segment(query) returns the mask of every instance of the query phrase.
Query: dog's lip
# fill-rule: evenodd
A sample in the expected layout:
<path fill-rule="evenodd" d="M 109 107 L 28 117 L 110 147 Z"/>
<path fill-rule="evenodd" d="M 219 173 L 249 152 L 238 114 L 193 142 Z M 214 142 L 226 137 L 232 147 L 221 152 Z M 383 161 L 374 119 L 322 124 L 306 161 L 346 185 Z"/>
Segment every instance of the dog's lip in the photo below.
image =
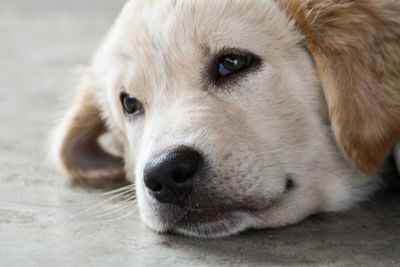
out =
<path fill-rule="evenodd" d="M 228 224 L 233 223 L 237 224 L 237 220 L 234 220 L 232 216 L 233 211 L 202 210 L 203 211 L 197 210 L 193 211 L 188 211 L 178 220 L 174 224 L 170 229 L 173 232 L 183 233 L 183 234 L 200 237 L 212 237 L 228 235 L 230 230 L 227 226 Z"/>
<path fill-rule="evenodd" d="M 184 224 L 193 224 L 191 225 L 202 223 L 207 223 L 220 220 L 225 219 L 234 211 L 232 210 L 193 210 L 191 211 L 187 211 L 185 216 L 180 219 L 177 223 L 178 224 L 179 224 L 184 221 Z"/>
<path fill-rule="evenodd" d="M 212 236 L 210 237 L 222 236 L 231 234 L 234 226 L 240 226 L 243 215 L 250 216 L 256 216 L 260 213 L 271 208 L 275 201 L 263 202 L 263 204 L 257 202 L 258 206 L 236 207 L 226 207 L 219 209 L 214 208 L 208 209 L 207 208 L 201 209 L 185 209 L 186 213 L 174 223 L 172 230 L 175 230 L 179 232 L 184 232 L 191 235 L 200 236 Z M 244 228 L 239 230 L 244 230 L 247 227 L 243 227 Z"/>
<path fill-rule="evenodd" d="M 193 219 L 197 218 L 200 221 L 216 221 L 220 219 L 223 219 L 229 215 L 234 212 L 238 212 L 257 213 L 266 210 L 270 208 L 274 202 L 270 201 L 262 204 L 257 202 L 258 205 L 248 206 L 229 207 L 219 208 L 221 209 L 216 208 L 192 209 L 187 209 L 186 217 Z M 186 218 L 184 216 L 181 220 Z"/>

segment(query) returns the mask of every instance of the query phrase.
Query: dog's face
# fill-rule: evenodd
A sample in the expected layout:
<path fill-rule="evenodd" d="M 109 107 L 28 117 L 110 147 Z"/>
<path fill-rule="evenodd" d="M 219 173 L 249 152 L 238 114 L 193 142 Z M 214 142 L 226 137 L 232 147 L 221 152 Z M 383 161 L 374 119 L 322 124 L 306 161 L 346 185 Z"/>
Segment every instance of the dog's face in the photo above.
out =
<path fill-rule="evenodd" d="M 81 87 L 82 92 L 78 102 L 71 110 L 59 132 L 66 132 L 59 141 L 63 163 L 73 176 L 82 176 L 88 178 L 126 176 L 135 183 L 140 213 L 145 224 L 158 232 L 173 231 L 196 236 L 218 236 L 230 234 L 249 228 L 273 227 L 294 223 L 315 212 L 342 209 L 365 197 L 371 190 L 374 179 L 360 172 L 346 161 L 333 136 L 319 71 L 315 65 L 313 54 L 309 51 L 306 36 L 296 27 L 295 22 L 276 1 L 146 1 L 129 1 L 96 57 L 92 67 Z M 97 147 L 96 139 L 104 130 L 103 121 L 121 148 L 124 165 L 123 171 L 118 160 Z"/>

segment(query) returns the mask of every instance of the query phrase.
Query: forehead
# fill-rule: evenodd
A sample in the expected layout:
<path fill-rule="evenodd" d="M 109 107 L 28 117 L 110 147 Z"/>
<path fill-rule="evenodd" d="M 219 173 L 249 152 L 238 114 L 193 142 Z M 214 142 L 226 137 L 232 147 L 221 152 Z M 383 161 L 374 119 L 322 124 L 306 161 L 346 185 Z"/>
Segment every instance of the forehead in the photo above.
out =
<path fill-rule="evenodd" d="M 110 57 L 121 66 L 125 73 L 129 70 L 132 76 L 139 76 L 144 85 L 149 82 L 160 81 L 171 80 L 177 73 L 181 74 L 193 72 L 192 67 L 201 65 L 212 54 L 224 48 L 239 48 L 249 50 L 262 57 L 266 55 L 265 50 L 272 51 L 294 43 L 298 41 L 292 22 L 277 6 L 273 0 L 136 0 L 132 0 L 127 3 L 112 30 L 106 43 L 105 48 Z M 131 76 L 129 80 L 139 80 Z"/>

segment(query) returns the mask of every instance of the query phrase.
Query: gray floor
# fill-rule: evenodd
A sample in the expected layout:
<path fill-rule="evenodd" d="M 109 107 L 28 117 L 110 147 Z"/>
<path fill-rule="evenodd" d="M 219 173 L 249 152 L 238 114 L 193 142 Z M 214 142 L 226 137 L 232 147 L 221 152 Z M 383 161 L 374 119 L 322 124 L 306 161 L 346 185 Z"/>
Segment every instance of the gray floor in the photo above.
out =
<path fill-rule="evenodd" d="M 395 192 L 382 195 L 347 212 L 314 216 L 298 225 L 277 230 L 253 231 L 234 237 L 215 240 L 201 240 L 175 236 L 155 234 L 142 225 L 133 206 L 112 214 L 121 203 L 112 201 L 97 205 L 108 198 L 99 191 L 83 189 L 69 184 L 64 177 L 50 170 L 46 161 L 46 137 L 59 108 L 58 102 L 68 93 L 74 84 L 73 71 L 77 66 L 88 63 L 95 48 L 100 42 L 122 5 L 122 0 L 1 0 L 0 5 L 0 218 L 0 266 L 149 266 L 176 266 L 297 264 L 318 264 L 388 266 L 400 266 L 400 194 Z"/>

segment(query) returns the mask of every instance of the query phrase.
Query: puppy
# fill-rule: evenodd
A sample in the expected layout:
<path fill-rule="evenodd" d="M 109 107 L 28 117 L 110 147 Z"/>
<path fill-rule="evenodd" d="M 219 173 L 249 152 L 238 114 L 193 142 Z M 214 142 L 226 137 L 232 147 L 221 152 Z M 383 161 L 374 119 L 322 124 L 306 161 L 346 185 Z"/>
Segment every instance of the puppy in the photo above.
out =
<path fill-rule="evenodd" d="M 379 179 L 375 173 L 400 135 L 400 2 L 396 0 L 229 0 L 132 0 L 127 3 L 78 86 L 76 98 L 55 131 L 52 149 L 60 167 L 73 178 L 96 179 L 116 179 L 125 177 L 135 184 L 141 218 L 147 226 L 159 232 L 171 231 L 198 237 L 215 237 L 233 234 L 248 228 L 277 227 L 295 223 L 314 213 L 343 210 L 366 198 L 378 187 Z M 119 148 L 120 156 L 111 155 L 97 140 L 105 133 L 109 133 Z"/>

